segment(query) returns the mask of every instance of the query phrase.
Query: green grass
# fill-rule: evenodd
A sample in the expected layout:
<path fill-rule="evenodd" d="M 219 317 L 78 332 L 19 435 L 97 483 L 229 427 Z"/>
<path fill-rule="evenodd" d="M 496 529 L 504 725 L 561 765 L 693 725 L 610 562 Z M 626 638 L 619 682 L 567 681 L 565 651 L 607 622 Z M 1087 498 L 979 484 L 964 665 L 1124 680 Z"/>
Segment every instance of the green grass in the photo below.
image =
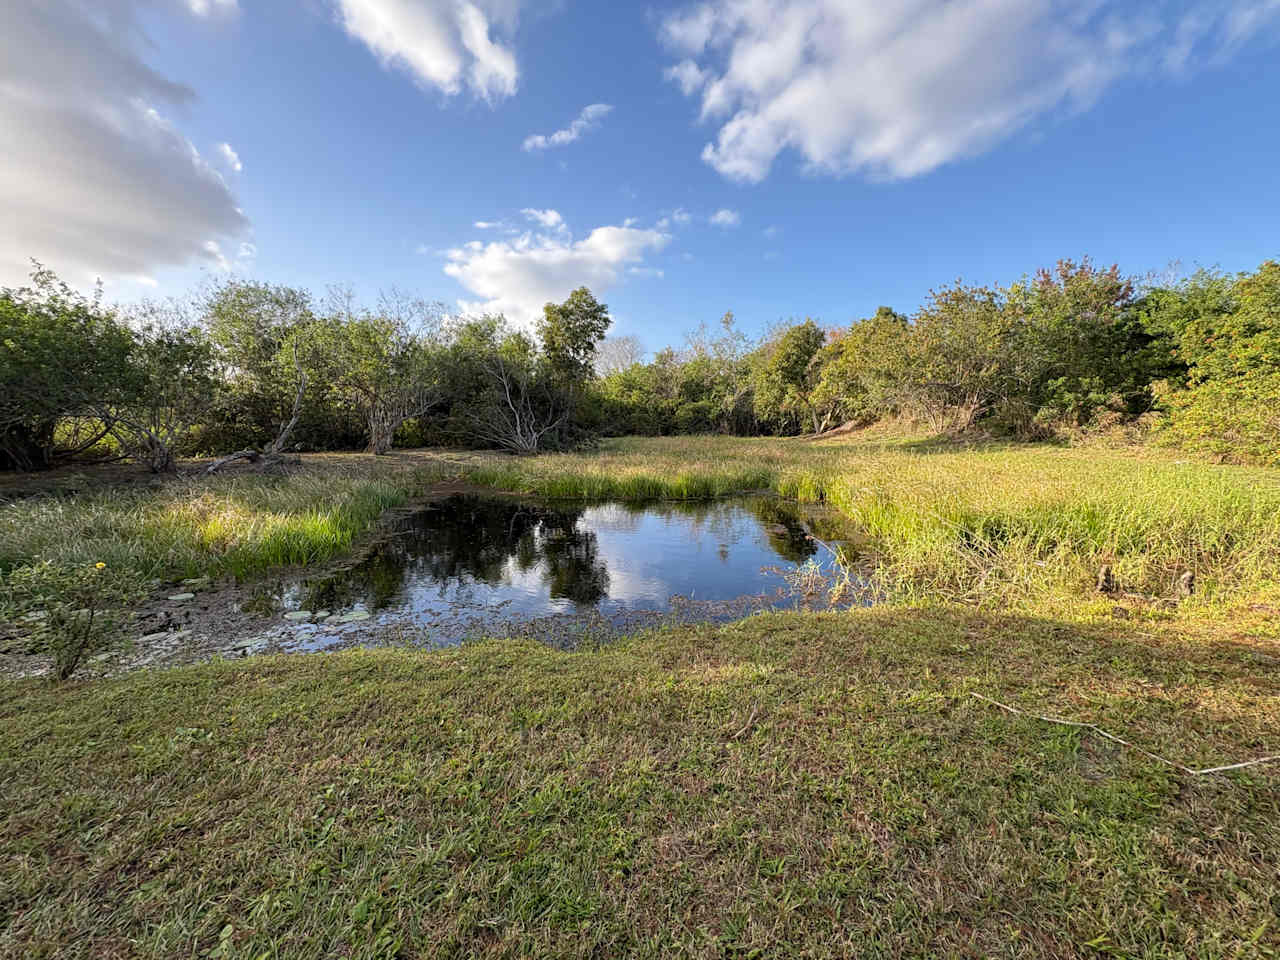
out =
<path fill-rule="evenodd" d="M 56 688 L 33 680 L 0 686 L 0 957 L 189 957 L 350 958 L 454 956 L 1170 957 L 1251 958 L 1280 953 L 1280 765 L 1193 779 L 1087 733 L 1009 716 L 970 697 L 973 690 L 1034 711 L 1087 719 L 1162 754 L 1199 766 L 1276 752 L 1280 693 L 1274 613 L 1237 621 L 1231 642 L 1207 625 L 1055 621 L 951 606 L 754 617 L 738 624 L 643 635 L 598 653 L 564 654 L 532 644 L 491 642 L 445 652 L 362 652 L 235 661 Z"/>
<path fill-rule="evenodd" d="M 116 573 L 132 576 L 138 583 L 201 576 L 251 577 L 280 566 L 315 563 L 345 553 L 356 538 L 370 529 L 385 510 L 402 504 L 439 474 L 437 468 L 355 465 L 281 477 L 247 476 L 172 480 L 158 487 L 117 487 L 69 497 L 29 497 L 0 505 L 0 576 L 39 559 L 70 568 L 104 562 Z"/>

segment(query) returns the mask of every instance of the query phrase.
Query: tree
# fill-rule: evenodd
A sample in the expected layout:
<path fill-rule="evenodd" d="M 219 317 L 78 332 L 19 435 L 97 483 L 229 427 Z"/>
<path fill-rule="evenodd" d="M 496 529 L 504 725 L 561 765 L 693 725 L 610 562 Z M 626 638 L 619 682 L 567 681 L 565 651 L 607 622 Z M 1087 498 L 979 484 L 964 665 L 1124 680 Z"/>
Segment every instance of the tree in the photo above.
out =
<path fill-rule="evenodd" d="M 971 287 L 959 284 L 933 292 L 916 316 L 907 343 L 906 392 L 903 405 L 923 417 L 934 431 L 967 430 L 1009 396 L 1013 387 L 1017 357 L 1013 334 L 1014 322 L 1003 292 L 984 287 Z"/>
<path fill-rule="evenodd" d="M 615 373 L 619 373 L 642 362 L 645 351 L 638 338 L 632 335 L 616 337 L 605 337 L 598 345 L 594 360 L 594 372 L 597 377 L 605 377 Z"/>
<path fill-rule="evenodd" d="M 501 319 L 495 327 L 496 341 L 483 362 L 490 381 L 488 401 L 477 407 L 472 423 L 476 436 L 489 443 L 520 454 L 534 454 L 550 439 L 554 440 L 572 415 L 573 407 L 569 394 L 550 378 L 532 340 L 522 332 L 506 332 Z"/>
<path fill-rule="evenodd" d="M 544 360 L 563 388 L 576 391 L 591 377 L 597 345 L 603 340 L 611 322 L 607 306 L 597 301 L 587 287 L 576 288 L 562 304 L 547 303 L 537 328 Z"/>
<path fill-rule="evenodd" d="M 785 425 L 806 424 L 816 433 L 829 425 L 813 401 L 812 391 L 816 383 L 818 370 L 814 362 L 826 339 L 826 335 L 813 320 L 807 319 L 782 330 L 758 352 L 753 377 L 755 409 L 758 417 Z"/>
<path fill-rule="evenodd" d="M 133 346 L 118 379 L 123 390 L 100 401 L 97 409 L 126 455 L 157 473 L 174 471 L 179 450 L 203 421 L 212 405 L 218 387 L 213 346 L 201 328 L 191 320 L 186 304 L 171 300 L 164 303 L 144 302 L 133 312 Z"/>
<path fill-rule="evenodd" d="M 46 469 L 62 458 L 74 456 L 92 447 L 108 433 L 111 423 L 94 416 L 108 396 L 119 394 L 119 374 L 127 361 L 133 342 L 128 330 L 100 301 L 100 288 L 91 299 L 78 294 L 37 262 L 30 287 L 0 290 L 0 465 L 26 470 Z M 90 427 L 68 449 L 58 449 L 57 428 L 71 419 L 86 420 Z"/>
<path fill-rule="evenodd" d="M 1052 270 L 1040 269 L 1033 277 L 1012 285 L 1006 294 L 1015 325 L 1016 390 L 1010 400 L 1021 409 L 1006 412 L 1026 427 L 1060 422 L 1084 426 L 1105 408 L 1120 412 L 1145 406 L 1149 380 L 1142 357 L 1149 340 L 1134 310 L 1134 283 L 1121 275 L 1118 267 L 1098 268 L 1086 257 L 1080 263 L 1061 259 Z"/>
<path fill-rule="evenodd" d="M 323 353 L 332 382 L 361 412 L 367 425 L 368 451 L 378 456 L 389 451 L 396 432 L 406 421 L 426 414 L 445 396 L 440 335 L 444 307 L 393 293 L 381 297 L 377 310 L 356 310 L 349 295 L 336 294 L 322 333 L 316 340 L 316 348 Z"/>
<path fill-rule="evenodd" d="M 1186 390 L 1169 392 L 1164 399 L 1171 415 L 1162 432 L 1165 438 L 1190 449 L 1212 452 L 1226 459 L 1271 463 L 1280 462 L 1280 263 L 1266 260 L 1253 274 L 1240 274 L 1225 291 L 1217 279 L 1193 278 L 1176 305 L 1174 329 L 1180 328 L 1179 353 L 1190 360 Z"/>

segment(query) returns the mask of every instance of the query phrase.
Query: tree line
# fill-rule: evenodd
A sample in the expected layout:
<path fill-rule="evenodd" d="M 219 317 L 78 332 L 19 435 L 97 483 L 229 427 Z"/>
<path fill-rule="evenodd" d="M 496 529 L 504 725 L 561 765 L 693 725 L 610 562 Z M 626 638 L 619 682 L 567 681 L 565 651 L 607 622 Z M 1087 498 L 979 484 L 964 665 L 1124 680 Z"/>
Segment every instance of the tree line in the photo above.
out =
<path fill-rule="evenodd" d="M 1100 268 L 1088 260 L 1065 260 L 1001 288 L 956 284 L 934 290 L 912 316 L 884 307 L 844 328 L 825 329 L 812 319 L 778 325 L 755 342 L 743 334 L 728 313 L 714 332 L 702 326 L 681 349 L 662 349 L 651 360 L 604 371 L 597 385 L 600 428 L 619 433 L 817 434 L 841 425 L 865 425 L 888 419 L 911 421 L 938 433 L 982 432 L 1023 439 L 1049 439 L 1137 423 L 1154 439 L 1238 460 L 1280 460 L 1280 263 L 1266 261 L 1255 271 L 1234 275 L 1204 269 L 1172 282 L 1140 284 L 1114 267 Z"/>
<path fill-rule="evenodd" d="M 955 284 L 935 290 L 911 316 L 885 306 L 846 327 L 828 328 L 811 319 L 778 324 L 756 339 L 741 331 L 731 313 L 648 358 L 635 337 L 608 337 L 610 313 L 585 287 L 547 308 L 531 332 L 496 316 L 459 316 L 443 306 L 393 292 L 367 307 L 339 289 L 319 299 L 303 289 L 227 278 L 186 299 L 112 307 L 72 289 L 38 266 L 28 287 L 0 289 L 0 466 L 32 470 L 83 457 L 127 457 L 160 472 L 174 469 L 178 457 L 199 454 L 252 459 L 276 457 L 290 450 L 362 449 L 384 454 L 394 443 L 504 448 L 519 453 L 573 448 L 601 435 L 705 433 L 799 435 L 890 419 L 917 422 L 938 433 L 984 433 L 1036 440 L 1138 423 L 1155 439 L 1237 460 L 1280 461 L 1280 264 L 1268 260 L 1255 271 L 1233 275 L 1205 269 L 1171 283 L 1140 282 L 1088 261 L 1064 261 L 1001 288 Z"/>

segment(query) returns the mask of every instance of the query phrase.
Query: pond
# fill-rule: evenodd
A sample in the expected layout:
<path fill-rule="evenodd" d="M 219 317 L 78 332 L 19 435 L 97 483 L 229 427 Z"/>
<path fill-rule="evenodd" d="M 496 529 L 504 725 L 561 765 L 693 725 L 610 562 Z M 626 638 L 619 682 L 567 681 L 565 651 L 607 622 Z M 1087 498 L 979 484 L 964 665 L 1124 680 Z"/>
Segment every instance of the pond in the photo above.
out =
<path fill-rule="evenodd" d="M 286 649 L 319 649 L 363 643 L 375 635 L 382 641 L 442 645 L 481 635 L 529 635 L 570 649 L 660 623 L 735 620 L 759 610 L 832 607 L 871 602 L 867 582 L 847 577 L 834 552 L 843 544 L 836 516 L 771 498 L 755 497 L 706 502 L 614 503 L 587 504 L 459 494 L 435 500 L 393 519 L 368 551 L 343 567 L 279 588 L 269 600 L 283 621 L 263 640 Z"/>

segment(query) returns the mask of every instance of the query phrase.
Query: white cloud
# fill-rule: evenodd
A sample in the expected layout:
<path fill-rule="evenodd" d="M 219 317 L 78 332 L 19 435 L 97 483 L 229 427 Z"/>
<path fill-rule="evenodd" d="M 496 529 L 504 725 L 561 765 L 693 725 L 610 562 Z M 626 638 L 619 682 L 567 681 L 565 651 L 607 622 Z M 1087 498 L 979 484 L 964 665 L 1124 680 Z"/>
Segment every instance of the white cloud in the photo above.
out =
<path fill-rule="evenodd" d="M 779 228 L 775 225 L 771 225 L 762 230 L 762 235 L 768 238 L 774 238 L 779 232 Z"/>
<path fill-rule="evenodd" d="M 586 106 L 580 113 L 567 127 L 556 131 L 549 135 L 535 134 L 526 137 L 521 148 L 528 152 L 566 145 L 577 140 L 585 133 L 599 125 L 600 121 L 613 110 L 613 105 L 597 103 Z"/>
<path fill-rule="evenodd" d="M 660 230 L 668 230 L 672 225 L 681 226 L 687 225 L 692 219 L 692 215 L 682 208 L 677 209 L 659 219 L 656 225 Z"/>
<path fill-rule="evenodd" d="M 444 272 L 480 299 L 459 301 L 467 311 L 502 313 L 515 323 L 528 324 L 538 317 L 545 303 L 563 301 L 573 289 L 586 284 L 599 296 L 618 281 L 623 270 L 643 267 L 646 254 L 663 249 L 672 238 L 662 231 L 621 226 L 604 226 L 594 229 L 586 238 L 575 242 L 565 228 L 549 233 L 526 233 L 517 238 L 486 243 L 471 241 L 448 252 Z M 563 226 L 557 215 L 555 227 Z"/>
<path fill-rule="evenodd" d="M 497 222 L 483 221 L 478 220 L 473 223 L 474 228 L 484 230 L 493 229 L 501 225 Z"/>
<path fill-rule="evenodd" d="M 647 267 L 640 267 L 634 266 L 628 268 L 627 273 L 634 276 L 649 278 L 656 278 L 660 279 L 664 278 L 665 273 L 662 269 Z"/>
<path fill-rule="evenodd" d="M 0 151 L 0 205 L 5 223 L 0 233 L 0 283 L 24 282 L 34 257 L 78 284 L 102 278 L 150 276 L 155 268 L 201 262 L 218 265 L 221 254 L 211 251 L 207 243 L 233 238 L 249 226 L 226 182 L 160 111 L 184 108 L 196 98 L 193 91 L 150 68 L 138 55 L 146 46 L 135 0 L 91 4 L 68 0 L 43 0 L 39 3 L 0 3 L 0 129 L 13 132 Z"/>
<path fill-rule="evenodd" d="M 243 168 L 242 162 L 237 152 L 227 143 L 224 142 L 217 145 L 217 150 L 227 167 L 232 171 L 237 173 L 242 172 Z"/>
<path fill-rule="evenodd" d="M 729 179 L 756 183 L 766 177 L 780 152 L 796 150 L 809 171 L 902 179 L 922 174 L 958 158 L 983 152 L 1045 114 L 1086 109 L 1123 76 L 1183 70 L 1223 59 L 1280 21 L 1280 0 L 1175 0 L 1163 5 L 1122 5 L 1114 0 L 771 0 L 705 0 L 664 19 L 660 38 L 679 60 L 665 74 L 688 95 L 700 95 L 701 119 L 718 125 L 715 139 L 703 148 L 703 160 Z"/>
<path fill-rule="evenodd" d="M 186 0 L 187 7 L 192 14 L 202 17 L 206 17 L 215 14 L 231 13 L 238 10 L 238 0 Z"/>
<path fill-rule="evenodd" d="M 525 208 L 521 212 L 525 217 L 545 228 L 551 229 L 563 227 L 563 219 L 560 213 L 553 209 L 542 210 L 533 208 Z"/>
<path fill-rule="evenodd" d="M 684 95 L 689 96 L 703 87 L 707 81 L 709 75 L 700 68 L 692 61 L 686 59 L 664 70 L 664 76 L 667 80 L 677 84 Z"/>
<path fill-rule="evenodd" d="M 223 253 L 220 244 L 214 240 L 204 242 L 203 247 L 207 254 L 209 259 L 218 270 L 222 272 L 229 272 L 231 269 L 231 264 Z"/>
<path fill-rule="evenodd" d="M 349 34 L 363 42 L 386 67 L 407 70 L 423 87 L 433 87 L 450 96 L 460 93 L 464 86 L 488 101 L 513 95 L 518 87 L 519 69 L 513 50 L 493 35 L 508 39 L 514 31 L 521 0 L 335 0 L 339 20 Z"/>
<path fill-rule="evenodd" d="M 713 214 L 709 219 L 710 224 L 726 228 L 737 227 L 741 222 L 741 216 L 739 212 L 726 208 L 722 208 Z"/>

